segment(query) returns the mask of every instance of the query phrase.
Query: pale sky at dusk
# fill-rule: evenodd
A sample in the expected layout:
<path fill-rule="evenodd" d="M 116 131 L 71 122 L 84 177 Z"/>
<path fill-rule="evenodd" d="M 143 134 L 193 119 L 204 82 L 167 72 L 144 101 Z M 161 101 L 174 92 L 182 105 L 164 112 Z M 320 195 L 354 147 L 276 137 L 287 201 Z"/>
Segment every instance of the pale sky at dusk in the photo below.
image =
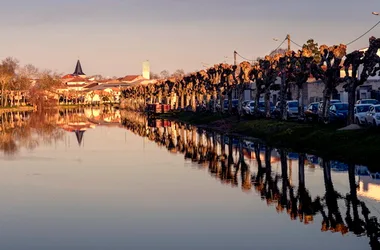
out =
<path fill-rule="evenodd" d="M 21 64 L 31 63 L 40 68 L 47 68 L 63 73 L 72 73 L 77 59 L 81 60 L 84 72 L 88 75 L 100 74 L 104 76 L 121 76 L 129 74 L 140 74 L 143 61 L 147 59 L 151 62 L 151 71 L 158 73 L 165 68 L 171 72 L 182 67 L 187 73 L 202 68 L 202 63 L 211 64 L 222 62 L 228 56 L 227 62 L 232 63 L 234 49 L 245 57 L 254 58 L 267 54 L 280 44 L 272 39 L 277 37 L 281 42 L 288 32 L 294 41 L 302 45 L 309 38 L 313 38 L 320 44 L 325 43 L 329 45 L 341 43 L 347 43 L 362 34 L 380 20 L 380 16 L 371 15 L 372 10 L 380 12 L 380 0 L 374 0 L 232 0 L 55 0 L 17 0 L 9 1 L 3 0 L 0 9 L 0 29 L 1 35 L 0 60 L 10 55 L 20 60 Z M 368 37 L 372 35 L 380 37 L 380 24 L 362 39 L 348 47 L 348 51 L 368 46 Z M 297 48 L 292 43 L 292 50 Z"/>

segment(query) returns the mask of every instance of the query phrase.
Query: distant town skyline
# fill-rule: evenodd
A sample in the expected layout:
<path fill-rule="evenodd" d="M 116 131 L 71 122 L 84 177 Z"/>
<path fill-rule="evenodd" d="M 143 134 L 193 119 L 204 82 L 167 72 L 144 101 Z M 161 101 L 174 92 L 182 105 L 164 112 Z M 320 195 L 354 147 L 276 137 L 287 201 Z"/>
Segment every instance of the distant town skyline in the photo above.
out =
<path fill-rule="evenodd" d="M 3 39 L 0 48 L 0 59 L 10 56 L 19 59 L 21 64 L 32 64 L 43 69 L 50 69 L 65 74 L 73 72 L 78 58 L 81 62 L 86 75 L 121 76 L 132 74 L 141 74 L 143 61 L 149 60 L 152 73 L 159 73 L 164 69 L 172 73 L 177 69 L 182 69 L 186 72 L 198 70 L 206 66 L 222 62 L 233 63 L 233 51 L 235 50 L 244 57 L 251 59 L 264 56 L 277 47 L 288 33 L 293 41 L 301 45 L 311 38 L 320 44 L 330 45 L 349 42 L 358 37 L 380 20 L 380 16 L 373 16 L 371 12 L 380 12 L 379 0 L 368 0 L 364 2 L 349 0 L 343 1 L 308 1 L 289 0 L 285 1 L 269 0 L 263 1 L 241 0 L 230 1 L 222 0 L 144 0 L 111 0 L 107 1 L 93 0 L 33 0 L 14 0 L 3 3 L 0 12 L 0 31 Z M 368 46 L 368 37 L 380 35 L 380 25 L 347 48 L 350 51 Z M 291 44 L 293 50 L 299 49 L 295 44 Z M 238 56 L 238 62 L 244 60 Z"/>

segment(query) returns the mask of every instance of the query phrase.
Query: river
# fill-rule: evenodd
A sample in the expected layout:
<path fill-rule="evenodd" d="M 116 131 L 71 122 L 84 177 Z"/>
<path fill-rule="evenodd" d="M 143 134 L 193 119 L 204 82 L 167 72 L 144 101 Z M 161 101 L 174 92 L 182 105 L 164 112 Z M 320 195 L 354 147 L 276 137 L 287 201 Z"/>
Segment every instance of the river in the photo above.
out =
<path fill-rule="evenodd" d="M 36 113 L 22 112 L 0 114 L 0 223 L 0 245 L 2 249 L 231 249 L 354 249 L 379 249 L 380 226 L 377 221 L 380 215 L 380 182 L 369 175 L 365 167 L 324 160 L 313 155 L 296 153 L 267 147 L 261 143 L 243 138 L 235 138 L 180 123 L 158 120 L 148 120 L 144 115 L 122 111 L 79 108 Z"/>

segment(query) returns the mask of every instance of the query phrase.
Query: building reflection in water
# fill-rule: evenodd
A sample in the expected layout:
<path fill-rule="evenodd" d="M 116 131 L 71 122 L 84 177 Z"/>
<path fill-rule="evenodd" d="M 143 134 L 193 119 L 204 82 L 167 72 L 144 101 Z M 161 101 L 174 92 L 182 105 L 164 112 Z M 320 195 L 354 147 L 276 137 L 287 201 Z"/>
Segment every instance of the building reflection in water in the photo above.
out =
<path fill-rule="evenodd" d="M 369 243 L 372 249 L 380 249 L 379 239 L 380 235 L 380 226 L 377 217 L 371 215 L 370 209 L 360 197 L 366 197 L 377 200 L 377 195 L 379 186 L 373 178 L 364 167 L 339 163 L 318 158 L 314 156 L 305 154 L 297 154 L 271 148 L 257 142 L 234 138 L 178 122 L 173 122 L 161 120 L 150 120 L 142 114 L 123 111 L 122 116 L 122 125 L 129 130 L 140 136 L 145 137 L 163 147 L 167 148 L 169 152 L 183 154 L 184 158 L 198 164 L 199 168 L 206 168 L 212 177 L 219 179 L 221 183 L 235 187 L 239 187 L 245 192 L 255 191 L 268 206 L 273 207 L 277 213 L 286 213 L 291 220 L 297 220 L 306 225 L 311 223 L 320 223 L 322 232 L 338 233 L 345 235 L 349 232 L 358 236 L 365 236 L 369 238 Z M 305 166 L 314 170 L 318 165 L 323 169 L 324 192 L 320 195 L 310 195 L 305 177 Z M 345 193 L 337 191 L 332 180 L 332 171 L 338 171 L 347 173 L 348 189 Z M 298 177 L 292 176 L 293 160 L 298 162 Z M 273 169 L 273 164 L 279 164 L 279 171 Z M 295 183 L 291 182 L 294 178 L 299 180 Z M 361 175 L 358 183 L 356 179 L 359 174 Z M 317 222 L 316 218 L 322 218 Z"/>
<path fill-rule="evenodd" d="M 65 131 L 73 133 L 79 146 L 84 146 L 85 133 L 88 129 L 92 129 L 98 126 L 120 126 L 120 112 L 109 108 L 96 109 L 74 108 L 70 109 L 64 109 L 46 110 L 39 112 L 5 112 L 0 114 L 0 151 L 9 156 L 17 154 L 19 150 L 23 148 L 32 150 L 42 144 L 51 144 L 58 141 L 65 140 L 68 142 L 66 146 L 70 147 L 70 137 L 66 138 Z"/>
<path fill-rule="evenodd" d="M 380 249 L 379 240 L 380 226 L 376 217 L 372 215 L 365 199 L 379 200 L 380 185 L 375 175 L 370 175 L 365 167 L 344 164 L 330 161 L 306 154 L 298 154 L 272 148 L 260 143 L 239 138 L 233 138 L 226 135 L 181 123 L 162 120 L 149 120 L 142 114 L 125 111 L 117 111 L 110 109 L 81 109 L 53 110 L 33 113 L 23 112 L 1 113 L 0 118 L 0 150 L 6 155 L 16 154 L 22 147 L 31 150 L 44 143 L 50 144 L 60 140 L 64 140 L 65 131 L 75 133 L 78 145 L 84 146 L 85 131 L 100 126 L 121 126 L 140 136 L 147 138 L 174 154 L 183 154 L 185 159 L 190 160 L 196 164 L 199 168 L 207 170 L 212 178 L 218 179 L 222 184 L 238 188 L 247 193 L 256 193 L 268 206 L 273 208 L 277 213 L 287 214 L 292 221 L 298 221 L 304 224 L 317 223 L 321 225 L 321 231 L 337 233 L 344 235 L 351 233 L 359 236 L 368 237 L 372 249 Z M 310 185 L 305 177 L 305 171 L 317 169 L 319 165 L 323 171 L 323 190 L 318 194 L 311 194 Z M 345 172 L 349 187 L 344 191 L 337 190 L 332 179 L 332 171 Z M 298 176 L 293 175 L 298 172 Z"/>

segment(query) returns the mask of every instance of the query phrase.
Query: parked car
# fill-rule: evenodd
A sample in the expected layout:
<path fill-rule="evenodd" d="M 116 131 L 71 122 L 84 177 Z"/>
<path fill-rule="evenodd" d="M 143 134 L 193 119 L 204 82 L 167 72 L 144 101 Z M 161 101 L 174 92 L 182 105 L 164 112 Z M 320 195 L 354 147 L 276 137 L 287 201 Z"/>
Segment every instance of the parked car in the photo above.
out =
<path fill-rule="evenodd" d="M 379 104 L 379 101 L 375 99 L 360 99 L 362 100 L 358 100 L 356 104 L 370 104 L 375 105 Z"/>
<path fill-rule="evenodd" d="M 252 113 L 254 109 L 254 107 L 255 101 L 249 101 L 246 105 L 242 107 L 243 109 L 243 113 L 247 115 L 253 114 Z"/>
<path fill-rule="evenodd" d="M 233 113 L 237 111 L 239 100 L 237 99 L 232 99 L 232 111 Z M 225 99 L 224 102 L 223 108 L 224 106 L 224 111 L 228 111 L 228 109 L 229 101 Z"/>
<path fill-rule="evenodd" d="M 242 103 L 242 108 L 243 108 L 252 100 L 244 100 Z"/>
<path fill-rule="evenodd" d="M 337 99 L 331 99 L 330 101 L 330 105 L 337 103 L 341 103 L 341 101 Z M 322 110 L 323 105 L 323 101 L 320 101 L 319 104 L 319 110 Z"/>
<path fill-rule="evenodd" d="M 367 113 L 365 118 L 366 120 L 366 124 L 370 125 L 379 126 L 380 124 L 380 106 L 379 104 L 377 105 L 372 105 Z"/>
<path fill-rule="evenodd" d="M 285 108 L 287 115 L 287 117 L 288 119 L 293 118 L 297 118 L 298 116 L 298 102 L 297 100 L 294 100 L 290 101 L 286 101 L 285 104 Z M 278 101 L 275 106 L 271 114 L 272 117 L 278 119 L 281 117 L 281 106 L 280 108 L 281 103 L 282 102 Z"/>
<path fill-rule="evenodd" d="M 217 111 L 220 111 L 220 104 L 219 100 L 213 101 L 215 100 L 210 100 L 208 104 L 209 105 L 209 109 L 212 110 L 213 110 L 214 106 L 214 101 L 215 103 L 215 107 Z"/>
<path fill-rule="evenodd" d="M 247 103 L 246 109 L 245 107 L 246 112 L 249 112 L 249 114 L 254 115 L 255 109 L 255 101 L 251 101 L 248 105 Z M 259 101 L 259 106 L 258 108 L 259 114 L 257 115 L 261 116 L 265 116 L 265 101 Z M 274 106 L 272 102 L 270 102 L 270 112 L 272 113 L 274 109 Z"/>
<path fill-rule="evenodd" d="M 279 119 L 281 114 L 280 107 L 281 103 L 279 100 L 274 107 L 274 108 L 271 114 L 272 118 Z"/>
<path fill-rule="evenodd" d="M 265 101 L 260 101 L 259 103 L 259 107 L 258 107 L 260 115 L 265 116 Z M 275 107 L 273 103 L 271 101 L 270 103 L 270 113 L 272 113 Z"/>
<path fill-rule="evenodd" d="M 304 113 L 306 121 L 310 121 L 314 122 L 318 121 L 318 108 L 320 104 L 319 102 L 312 102 L 314 103 L 310 103 L 305 110 Z"/>
<path fill-rule="evenodd" d="M 344 103 L 340 102 L 338 103 L 332 104 L 329 109 L 329 117 L 328 121 L 324 121 L 328 123 L 334 122 L 345 123 L 347 119 L 348 111 L 348 103 Z"/>
<path fill-rule="evenodd" d="M 321 123 L 323 121 L 322 117 L 323 113 L 322 115 L 323 111 L 322 113 L 323 109 L 323 101 L 321 101 L 319 102 L 318 111 L 318 119 Z M 341 103 L 341 101 L 337 99 L 331 99 L 330 102 L 330 108 L 331 106 L 332 105 L 337 103 Z M 327 122 L 329 121 L 325 121 L 323 122 Z"/>
<path fill-rule="evenodd" d="M 299 114 L 298 105 L 298 100 L 291 100 L 293 101 L 288 101 L 286 102 L 286 106 L 287 118 L 290 119 L 294 118 L 298 118 Z"/>
<path fill-rule="evenodd" d="M 354 119 L 356 124 L 361 125 L 366 124 L 366 117 L 367 113 L 372 105 L 370 104 L 356 104 L 354 108 Z"/>

